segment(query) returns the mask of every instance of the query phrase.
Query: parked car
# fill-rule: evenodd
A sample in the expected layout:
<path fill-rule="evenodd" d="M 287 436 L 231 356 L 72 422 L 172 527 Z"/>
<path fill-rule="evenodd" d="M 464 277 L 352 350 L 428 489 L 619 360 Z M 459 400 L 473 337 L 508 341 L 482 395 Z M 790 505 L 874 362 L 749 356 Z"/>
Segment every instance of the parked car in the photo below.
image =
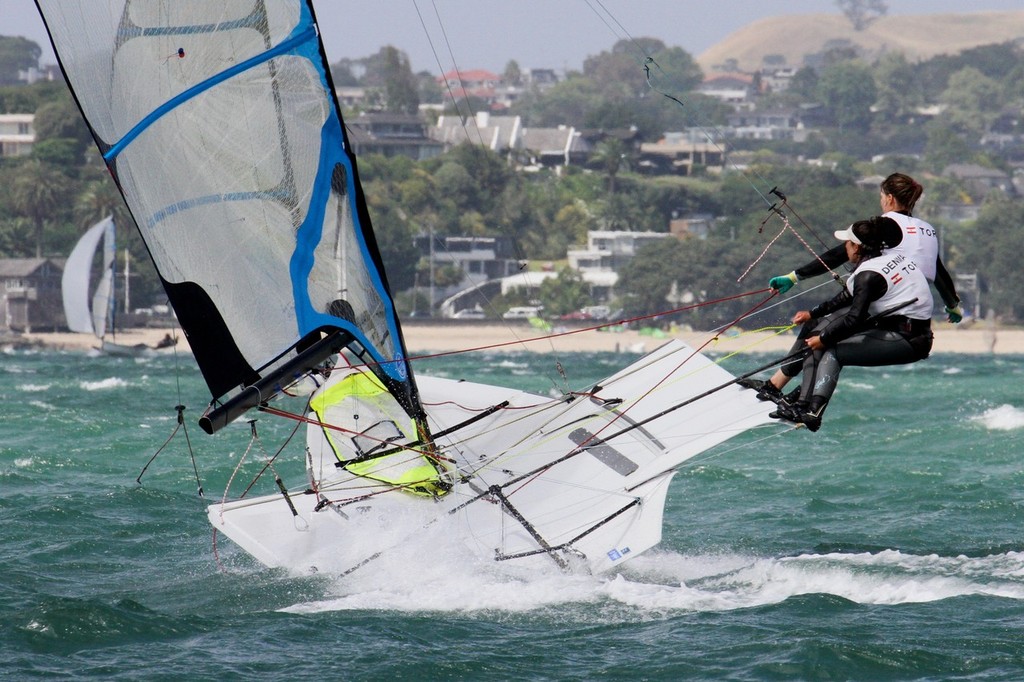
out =
<path fill-rule="evenodd" d="M 486 319 L 486 315 L 483 311 L 478 309 L 467 308 L 455 312 L 452 316 L 453 319 L 468 320 L 479 320 Z"/>
<path fill-rule="evenodd" d="M 535 306 L 518 306 L 511 308 L 502 315 L 503 319 L 527 319 L 540 316 L 541 307 Z"/>

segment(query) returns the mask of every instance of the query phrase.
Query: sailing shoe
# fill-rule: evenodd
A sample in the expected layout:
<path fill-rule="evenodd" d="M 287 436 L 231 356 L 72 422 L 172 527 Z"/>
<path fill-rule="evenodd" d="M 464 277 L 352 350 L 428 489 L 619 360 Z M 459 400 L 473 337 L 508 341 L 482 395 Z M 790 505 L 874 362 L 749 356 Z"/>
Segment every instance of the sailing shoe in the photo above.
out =
<path fill-rule="evenodd" d="M 757 399 L 764 401 L 770 401 L 778 404 L 783 400 L 783 396 L 780 390 L 775 387 L 770 381 L 746 378 L 738 381 L 737 384 L 742 387 L 757 391 Z"/>
<path fill-rule="evenodd" d="M 786 401 L 781 391 L 773 384 L 769 381 L 764 381 L 757 394 L 757 399 L 764 401 L 771 401 L 777 405 L 781 405 Z"/>
<path fill-rule="evenodd" d="M 769 414 L 770 419 L 771 418 L 789 421 L 795 424 L 803 424 L 810 432 L 816 432 L 821 427 L 821 414 L 823 410 L 816 412 L 810 412 L 808 404 L 799 402 L 791 404 L 782 402 L 775 411 Z"/>
<path fill-rule="evenodd" d="M 762 380 L 747 378 L 742 378 L 736 382 L 739 387 L 755 390 L 760 390 L 763 385 L 768 382 Z"/>

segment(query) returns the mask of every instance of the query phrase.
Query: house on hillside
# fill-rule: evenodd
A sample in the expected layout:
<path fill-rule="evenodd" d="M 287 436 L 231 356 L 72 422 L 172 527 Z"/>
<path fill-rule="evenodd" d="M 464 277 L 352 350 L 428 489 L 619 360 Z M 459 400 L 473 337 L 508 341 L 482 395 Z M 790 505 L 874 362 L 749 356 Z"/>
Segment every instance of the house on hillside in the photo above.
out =
<path fill-rule="evenodd" d="M 443 115 L 429 132 L 430 136 L 447 149 L 465 143 L 480 145 L 492 151 L 533 169 L 541 167 L 557 167 L 583 163 L 587 157 L 590 147 L 583 134 L 570 126 L 560 126 L 556 128 L 524 128 L 520 116 L 501 116 L 479 111 L 475 116 L 464 120 L 460 116 Z"/>
<path fill-rule="evenodd" d="M 505 108 L 518 97 L 521 89 L 513 87 L 511 93 L 499 75 L 484 69 L 473 69 L 465 71 L 452 70 L 437 78 L 436 82 L 441 86 L 447 101 L 456 100 L 464 100 L 472 97 L 483 100 L 490 106 L 498 109 Z"/>
<path fill-rule="evenodd" d="M 12 157 L 28 155 L 31 151 L 35 140 L 34 120 L 35 114 L 18 113 L 20 114 L 0 114 L 0 157 Z"/>
<path fill-rule="evenodd" d="M 375 153 L 390 157 L 405 156 L 420 161 L 440 155 L 443 150 L 443 145 L 427 135 L 425 121 L 414 115 L 387 113 L 365 113 L 346 121 L 353 150 L 358 155 Z"/>
<path fill-rule="evenodd" d="M 434 236 L 432 241 L 430 235 L 419 235 L 414 241 L 418 251 L 433 267 L 452 265 L 462 271 L 467 278 L 474 280 L 482 280 L 502 278 L 520 271 L 520 263 L 515 257 L 513 240 L 507 237 L 457 236 Z"/>
<path fill-rule="evenodd" d="M 749 105 L 752 99 L 758 93 L 758 85 L 753 75 L 742 73 L 717 73 L 705 78 L 703 82 L 698 86 L 697 91 L 705 95 L 715 98 L 739 108 L 745 105 Z"/>
<path fill-rule="evenodd" d="M 606 271 L 617 271 L 630 262 L 643 245 L 673 237 L 667 233 L 623 231 L 593 230 L 587 232 L 587 246 L 582 249 L 568 249 L 567 254 L 568 265 L 573 269 L 581 272 L 601 270 Z"/>
<path fill-rule="evenodd" d="M 639 166 L 642 171 L 657 175 L 668 174 L 688 176 L 693 175 L 696 168 L 719 172 L 724 169 L 725 161 L 724 145 L 695 138 L 685 133 L 666 133 L 664 137 L 655 143 L 641 143 Z"/>
<path fill-rule="evenodd" d="M 730 137 L 738 139 L 783 140 L 806 141 L 807 131 L 800 108 L 787 108 L 785 109 L 757 109 L 734 112 L 726 118 Z"/>
<path fill-rule="evenodd" d="M 581 133 L 571 126 L 560 126 L 556 128 L 524 128 L 519 143 L 519 147 L 522 152 L 523 161 L 535 167 L 549 167 L 570 166 L 574 157 L 578 159 L 583 155 L 583 143 Z"/>
<path fill-rule="evenodd" d="M 974 164 L 951 164 L 944 169 L 942 175 L 958 180 L 965 189 L 975 201 L 980 201 L 992 191 L 997 190 L 1011 197 L 1016 195 L 1016 189 L 1009 174 L 1003 171 Z"/>
<path fill-rule="evenodd" d="M 62 263 L 57 260 L 48 258 L 21 258 L 17 259 L 0 259 L 0 331 L 11 332 L 52 331 L 66 326 L 64 315 L 61 289 Z"/>
<path fill-rule="evenodd" d="M 478 112 L 475 116 L 463 120 L 460 116 L 444 115 L 439 117 L 436 126 L 430 129 L 429 134 L 435 140 L 450 148 L 466 142 L 483 146 L 501 155 L 507 155 L 517 148 L 522 128 L 522 119 L 517 116 L 501 116 L 493 115 L 488 112 Z"/>

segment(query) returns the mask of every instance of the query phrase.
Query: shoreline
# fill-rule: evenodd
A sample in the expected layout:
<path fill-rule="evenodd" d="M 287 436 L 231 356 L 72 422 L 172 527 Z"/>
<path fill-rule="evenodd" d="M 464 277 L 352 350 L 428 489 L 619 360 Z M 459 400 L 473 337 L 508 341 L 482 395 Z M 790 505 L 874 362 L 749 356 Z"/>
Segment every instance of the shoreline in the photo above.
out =
<path fill-rule="evenodd" d="M 715 339 L 711 333 L 680 329 L 673 332 L 650 330 L 598 331 L 591 328 L 556 327 L 553 331 L 542 331 L 524 323 L 505 324 L 494 322 L 434 322 L 403 322 L 403 330 L 409 355 L 418 356 L 474 350 L 503 353 L 616 352 L 640 353 L 650 352 L 671 338 L 678 338 L 693 347 L 715 352 L 786 353 L 792 345 L 795 336 L 791 332 L 761 331 L 730 331 Z M 935 324 L 934 354 L 971 354 L 1024 355 L 1024 328 L 988 328 L 979 324 L 968 327 L 959 327 L 946 323 Z M 43 348 L 55 350 L 88 352 L 99 348 L 99 341 L 91 335 L 66 332 L 9 334 L 0 339 L 0 346 L 11 348 Z M 112 340 L 125 345 L 143 344 L 152 348 L 168 333 L 177 334 L 178 342 L 175 347 L 159 349 L 157 353 L 192 352 L 180 329 L 154 328 L 124 329 Z"/>

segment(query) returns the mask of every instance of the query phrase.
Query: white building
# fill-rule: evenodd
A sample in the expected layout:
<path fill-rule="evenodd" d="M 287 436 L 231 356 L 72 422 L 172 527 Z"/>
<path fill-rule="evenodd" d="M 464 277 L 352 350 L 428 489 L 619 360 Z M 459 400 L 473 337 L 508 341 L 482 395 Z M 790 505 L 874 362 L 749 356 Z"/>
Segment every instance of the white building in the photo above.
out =
<path fill-rule="evenodd" d="M 590 271 L 616 271 L 629 262 L 640 248 L 649 243 L 673 237 L 667 233 L 619 231 L 588 231 L 586 249 L 568 249 L 567 256 L 569 266 L 582 273 Z"/>
<path fill-rule="evenodd" d="M 35 114 L 0 114 L 0 157 L 26 156 L 31 152 L 35 140 L 34 119 Z"/>

